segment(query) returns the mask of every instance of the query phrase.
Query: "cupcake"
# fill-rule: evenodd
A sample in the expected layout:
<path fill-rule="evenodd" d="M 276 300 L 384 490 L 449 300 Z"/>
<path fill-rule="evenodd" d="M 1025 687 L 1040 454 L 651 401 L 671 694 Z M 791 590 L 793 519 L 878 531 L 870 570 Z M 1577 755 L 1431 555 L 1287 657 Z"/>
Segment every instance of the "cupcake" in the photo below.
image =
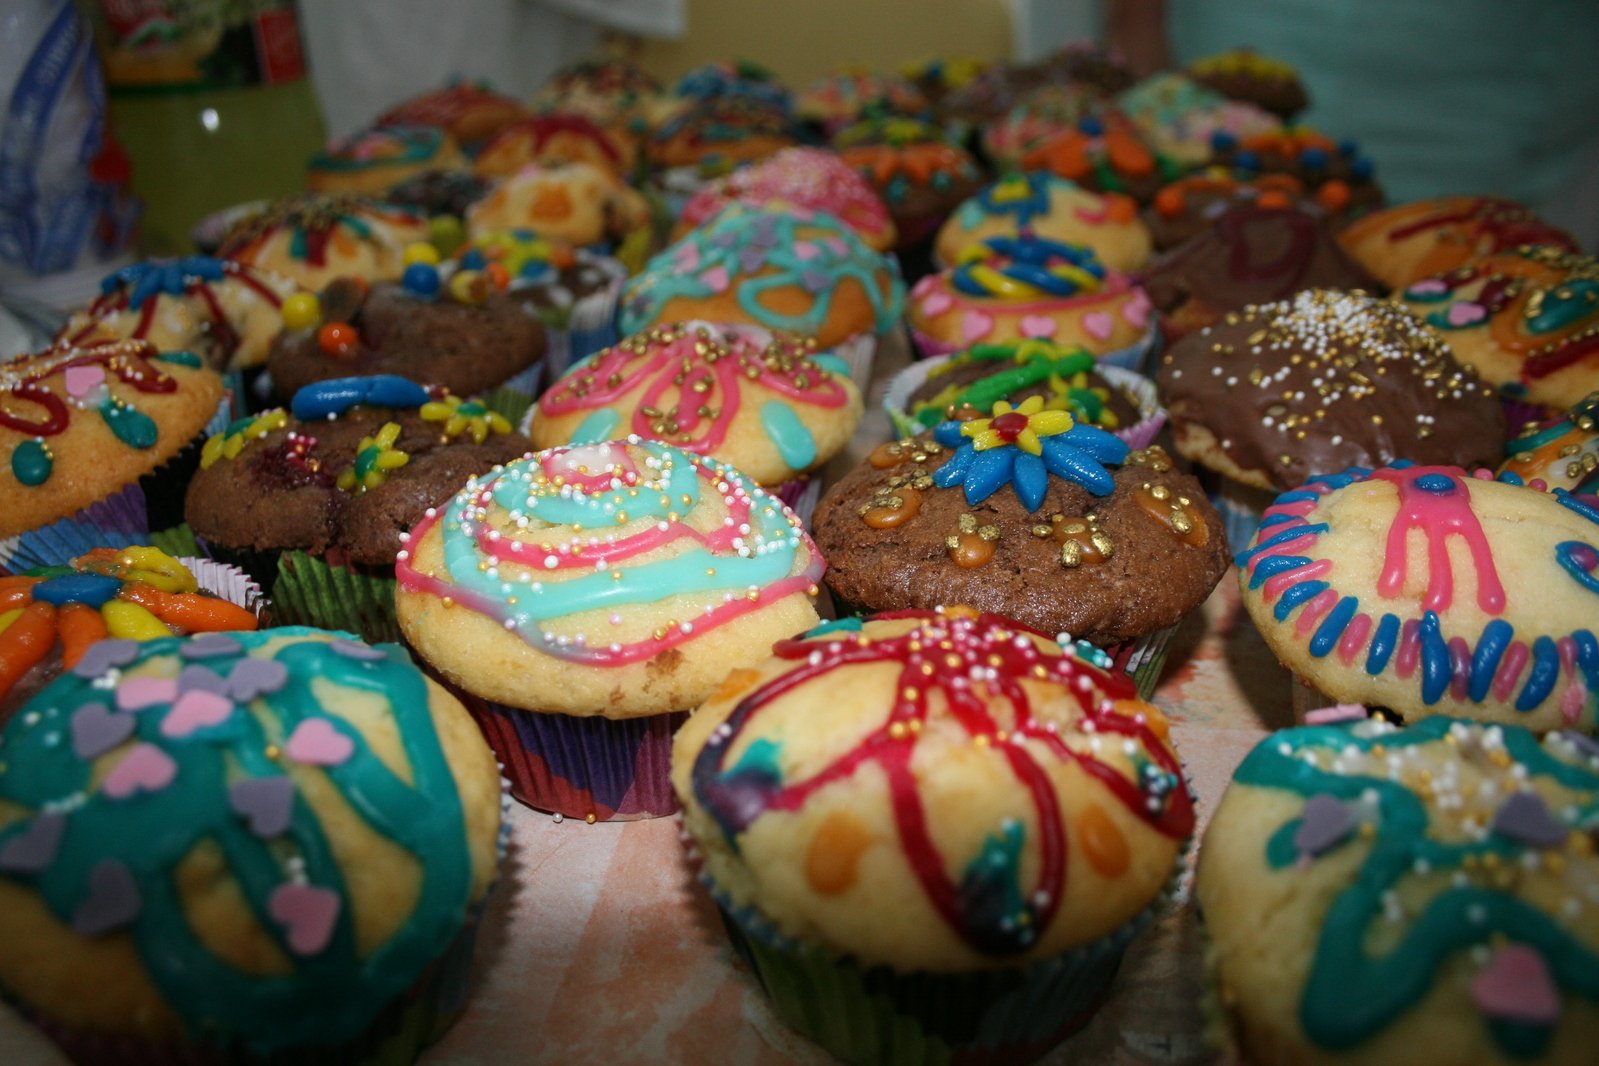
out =
<path fill-rule="evenodd" d="M 963 203 L 940 229 L 935 243 L 936 257 L 946 265 L 960 262 L 963 250 L 995 236 L 1008 237 L 1031 235 L 1059 242 L 1087 246 L 1110 269 L 1126 272 L 1138 269 L 1147 260 L 1151 247 L 1149 233 L 1138 218 L 1135 202 L 1120 195 L 1102 196 L 1043 172 L 1006 177 Z"/>
<path fill-rule="evenodd" d="M 821 483 L 809 477 L 847 445 L 862 416 L 862 399 L 843 362 L 817 349 L 814 342 L 757 327 L 691 321 L 652 326 L 574 368 L 545 392 L 532 412 L 529 435 L 539 449 L 565 444 L 594 444 L 629 434 L 662 441 L 685 451 L 710 456 L 731 465 L 806 517 Z M 806 508 L 797 506 L 806 490 L 811 492 Z"/>
<path fill-rule="evenodd" d="M 969 151 L 945 140 L 935 127 L 911 120 L 895 118 L 857 124 L 841 132 L 834 142 L 841 159 L 871 183 L 887 207 L 898 235 L 897 249 L 906 252 L 928 240 L 957 206 L 978 192 L 984 184 L 984 172 Z"/>
<path fill-rule="evenodd" d="M 636 163 L 632 142 L 615 136 L 599 124 L 582 114 L 565 112 L 548 112 L 527 117 L 504 128 L 485 144 L 472 162 L 473 172 L 486 179 L 510 178 L 530 166 L 557 167 L 566 164 L 582 164 L 599 168 L 623 179 L 631 173 Z"/>
<path fill-rule="evenodd" d="M 1581 250 L 1570 235 L 1543 221 L 1530 208 L 1501 198 L 1457 196 L 1424 200 L 1376 211 L 1360 219 L 1341 232 L 1339 238 L 1346 251 L 1389 288 L 1402 289 L 1429 276 L 1445 274 L 1481 257 L 1505 255 L 1524 245 L 1543 245 L 1574 253 Z"/>
<path fill-rule="evenodd" d="M 463 1010 L 474 930 L 501 850 L 500 782 L 490 753 L 457 702 L 425 679 L 397 646 L 369 647 L 327 632 L 291 628 L 146 642 L 101 641 L 0 732 L 0 899 L 0 985 L 7 999 L 76 1062 L 409 1062 Z"/>
<path fill-rule="evenodd" d="M 820 149 L 791 147 L 709 183 L 687 201 L 678 218 L 676 238 L 680 239 L 694 228 L 707 223 L 730 204 L 740 203 L 755 207 L 796 208 L 824 212 L 850 226 L 867 246 L 884 253 L 896 243 L 895 227 L 884 204 L 869 184 L 834 153 Z"/>
<path fill-rule="evenodd" d="M 765 158 L 797 143 L 791 113 L 764 100 L 731 96 L 709 98 L 688 103 L 652 131 L 644 149 L 651 167 L 665 170 L 719 165 L 727 168 Z"/>
<path fill-rule="evenodd" d="M 1588 395 L 1563 416 L 1531 429 L 1511 441 L 1506 448 L 1507 457 L 1498 470 L 1498 478 L 1548 491 L 1563 489 L 1575 493 L 1591 495 L 1599 491 L 1599 392 Z"/>
<path fill-rule="evenodd" d="M 484 196 L 489 188 L 490 182 L 464 171 L 428 170 L 413 176 L 388 188 L 380 197 L 386 201 L 428 217 L 433 243 L 440 244 L 440 236 L 446 236 L 445 229 L 453 229 L 456 242 L 464 231 L 459 228 L 469 206 Z M 452 222 L 442 226 L 436 220 L 447 216 Z M 453 248 L 439 247 L 441 252 L 450 252 Z"/>
<path fill-rule="evenodd" d="M 1484 1066 L 1532 1062 L 1571 1064 L 1587 1061 L 1599 1034 L 1599 914 L 1591 891 L 1599 872 L 1590 836 L 1599 781 L 1599 751 L 1588 737 L 1565 733 L 1539 739 L 1516 725 L 1486 726 L 1440 716 L 1401 730 L 1381 721 L 1345 722 L 1273 733 L 1245 757 L 1206 831 L 1194 885 L 1209 938 L 1211 975 L 1242 1061 L 1262 1066 L 1339 1063 L 1361 1066 L 1413 1061 L 1421 1048 L 1428 1061 Z"/>
<path fill-rule="evenodd" d="M 1088 1021 L 1110 984 L 1124 950 L 1149 919 L 1169 886 L 1195 814 L 1162 714 L 1137 698 L 1125 679 L 1002 618 L 954 609 L 834 623 L 774 647 L 774 657 L 729 675 L 719 691 L 690 717 L 674 743 L 671 778 L 684 807 L 684 826 L 738 955 L 752 968 L 783 1021 L 848 1063 L 1028 1062 Z"/>
<path fill-rule="evenodd" d="M 894 262 L 866 246 L 851 227 L 828 214 L 800 209 L 752 208 L 738 203 L 654 257 L 643 272 L 630 281 L 623 295 L 618 327 L 625 337 L 655 323 L 695 320 L 752 324 L 814 338 L 820 349 L 834 351 L 847 361 L 858 385 L 868 382 L 877 339 L 897 327 L 905 292 Z"/>
<path fill-rule="evenodd" d="M 1039 632 L 1065 635 L 1114 650 L 1147 694 L 1158 678 L 1171 628 L 1206 598 L 1227 568 L 1228 547 L 1219 518 L 1192 477 L 1174 470 L 1170 458 L 1156 446 L 1133 453 L 1117 436 L 1076 422 L 1063 411 L 1044 411 L 1041 396 L 1014 406 L 996 401 L 987 417 L 942 422 L 929 434 L 884 445 L 825 494 L 816 511 L 812 532 L 828 563 L 827 583 L 842 611 L 873 612 L 963 604 L 1006 615 Z"/>
<path fill-rule="evenodd" d="M 290 279 L 232 261 L 199 256 L 170 260 L 153 260 L 128 266 L 103 279 L 100 296 L 69 318 L 56 337 L 55 344 L 70 346 L 105 338 L 147 340 L 161 352 L 192 351 L 218 371 L 236 370 L 264 363 L 270 342 L 282 326 L 282 304 L 300 290 Z"/>
<path fill-rule="evenodd" d="M 1239 178 L 1214 167 L 1179 179 L 1161 188 L 1140 215 L 1150 231 L 1156 253 L 1168 251 L 1208 232 L 1221 216 L 1238 207 L 1253 206 L 1272 209 L 1297 208 L 1326 215 L 1299 179 L 1287 174 L 1271 173 Z"/>
<path fill-rule="evenodd" d="M 464 395 L 484 393 L 504 386 L 519 397 L 509 417 L 517 417 L 536 393 L 544 339 L 541 324 L 516 301 L 481 277 L 462 270 L 444 281 L 435 265 L 420 260 L 407 269 L 404 283 L 367 283 L 351 278 L 334 279 L 274 340 L 267 364 L 277 396 L 290 398 L 307 385 L 332 379 L 376 375 L 395 375 Z"/>
<path fill-rule="evenodd" d="M 1129 118 L 1152 148 L 1185 167 L 1200 167 L 1211 160 L 1214 136 L 1219 133 L 1234 139 L 1275 132 L 1282 125 L 1276 116 L 1253 104 L 1224 97 L 1179 72 L 1164 72 L 1143 80 L 1116 98 L 1116 106 Z"/>
<path fill-rule="evenodd" d="M 1287 173 L 1300 180 L 1337 223 L 1351 220 L 1383 206 L 1383 193 L 1375 178 L 1375 165 L 1349 138 L 1338 141 L 1305 127 L 1292 127 L 1280 131 L 1237 137 L 1224 133 L 1213 134 L 1213 164 L 1240 177 L 1249 178 L 1268 173 Z"/>
<path fill-rule="evenodd" d="M 1109 106 L 1109 100 L 1100 89 L 1081 83 L 1068 82 L 1059 84 L 1047 83 L 1028 92 L 1004 115 L 984 125 L 980 135 L 981 146 L 990 163 L 999 171 L 1018 169 L 1028 151 L 1038 144 L 1077 127 L 1079 122 L 1100 113 Z"/>
<path fill-rule="evenodd" d="M 290 411 L 279 409 L 236 421 L 208 440 L 187 494 L 185 514 L 190 527 L 215 557 L 241 566 L 273 594 L 275 619 L 286 624 L 310 624 L 355 631 L 374 639 L 393 636 L 393 565 L 405 531 L 473 475 L 532 450 L 505 418 L 480 403 L 446 393 L 436 394 L 401 377 L 377 376 L 320 382 L 297 392 Z"/>
<path fill-rule="evenodd" d="M 611 249 L 650 225 L 649 209 L 642 196 L 607 170 L 585 163 L 569 163 L 551 167 L 531 165 L 499 183 L 487 196 L 470 207 L 465 218 L 469 236 L 475 241 L 487 234 L 508 230 L 528 230 L 543 238 L 575 246 L 603 245 Z"/>
<path fill-rule="evenodd" d="M 1599 508 L 1560 489 L 1554 494 L 1471 476 L 1457 467 L 1397 464 L 1372 470 L 1361 466 L 1311 479 L 1267 508 L 1256 539 L 1237 555 L 1243 603 L 1278 659 L 1329 701 L 1385 707 L 1409 722 L 1433 715 L 1460 716 L 1543 731 L 1564 728 L 1599 729 L 1599 646 L 1594 637 L 1593 597 L 1599 590 L 1599 552 L 1591 546 L 1599 534 Z"/>
<path fill-rule="evenodd" d="M 0 365 L 0 500 L 0 563 L 12 570 L 58 565 L 96 547 L 149 543 L 149 533 L 181 522 L 181 496 L 207 430 L 226 420 L 227 410 L 222 378 L 189 352 L 160 353 L 146 340 L 95 341 L 83 347 L 58 347 Z"/>
<path fill-rule="evenodd" d="M 460 81 L 440 89 L 419 95 L 397 105 L 379 117 L 374 125 L 378 127 L 430 127 L 440 130 L 469 152 L 474 152 L 494 134 L 527 114 L 527 109 L 515 99 L 496 92 L 488 84 Z"/>
<path fill-rule="evenodd" d="M 1064 410 L 1077 423 L 1113 433 L 1134 449 L 1150 445 L 1166 418 L 1157 404 L 1154 383 L 1136 373 L 1098 362 L 1089 351 L 1042 340 L 975 345 L 952 354 L 911 364 L 890 383 L 883 405 L 896 432 L 915 436 L 964 411 L 985 412 L 1001 399 L 1015 407 L 1036 395 L 1043 400 L 1043 410 Z"/>
<path fill-rule="evenodd" d="M 795 97 L 794 108 L 797 119 L 818 127 L 827 137 L 865 117 L 887 115 L 917 115 L 925 113 L 930 105 L 920 89 L 910 81 L 896 74 L 876 72 L 860 67 L 838 70 L 810 84 Z"/>
<path fill-rule="evenodd" d="M 637 65 L 622 59 L 583 59 L 562 68 L 531 98 L 531 106 L 541 111 L 557 110 L 581 113 L 609 125 L 643 126 L 657 107 L 663 94 L 663 87 L 656 79 Z"/>
<path fill-rule="evenodd" d="M 64 670 L 71 670 L 96 642 L 107 639 L 137 641 L 207 632 L 257 630 L 266 604 L 259 587 L 240 571 L 202 559 L 176 559 L 154 547 L 97 548 L 73 560 L 69 567 L 50 567 L 39 572 L 0 578 L 0 617 L 20 611 L 0 632 L 0 725 L 14 710 Z"/>
<path fill-rule="evenodd" d="M 1173 159 L 1151 148 L 1137 128 L 1123 115 L 1110 110 L 1082 118 L 1073 126 L 1037 141 L 1023 152 L 1018 164 L 1025 170 L 1044 170 L 1094 191 L 1129 196 L 1139 203 L 1149 203 L 1162 186 L 1178 177 L 1185 168 Z"/>
<path fill-rule="evenodd" d="M 378 198 L 395 184 L 429 171 L 462 169 L 466 161 L 454 139 L 444 130 L 436 127 L 392 125 L 368 129 L 333 143 L 309 161 L 306 185 L 311 192 L 321 194 L 350 194 Z"/>
<path fill-rule="evenodd" d="M 236 222 L 221 241 L 217 256 L 285 276 L 304 289 L 317 291 L 338 276 L 357 276 L 369 281 L 398 280 L 405 266 L 403 251 L 408 245 L 429 239 L 429 228 L 424 218 L 400 207 L 346 195 L 308 196 L 279 201 Z"/>
<path fill-rule="evenodd" d="M 1186 72 L 1195 82 L 1225 96 L 1250 103 L 1287 122 L 1309 105 L 1309 97 L 1294 68 L 1285 62 L 1261 54 L 1248 47 L 1199 58 L 1188 65 Z"/>
<path fill-rule="evenodd" d="M 1317 211 L 1273 198 L 1232 207 L 1215 219 L 1211 226 L 1178 247 L 1157 257 L 1140 273 L 1138 282 L 1160 314 L 1162 333 L 1169 345 L 1194 331 L 1220 323 L 1230 313 L 1243 312 L 1247 306 L 1288 300 L 1306 289 L 1376 290 L 1376 283 L 1342 251 Z"/>
<path fill-rule="evenodd" d="M 927 356 L 941 355 L 975 344 L 1016 342 L 1042 338 L 1067 346 L 1080 346 L 1108 362 L 1134 369 L 1144 363 L 1154 339 L 1148 296 L 1121 273 L 1107 269 L 1090 247 L 1023 235 L 1016 238 L 995 236 L 965 248 L 952 268 L 923 278 L 911 290 L 906 317 L 920 351 Z"/>
<path fill-rule="evenodd" d="M 1262 510 L 1278 493 L 1298 487 L 1313 475 L 1337 472 L 1351 466 L 1382 466 L 1404 458 L 1418 463 L 1493 467 L 1502 456 L 1503 414 L 1492 391 L 1470 368 L 1462 366 L 1435 333 L 1394 304 L 1358 293 L 1310 289 L 1287 301 L 1249 307 L 1183 338 L 1162 356 L 1157 383 L 1176 447 L 1187 459 L 1215 473 L 1217 499 L 1229 521 L 1229 538 L 1242 545 L 1254 531 Z"/>
<path fill-rule="evenodd" d="M 1599 387 L 1599 259 L 1546 246 L 1534 246 L 1476 259 L 1453 270 L 1411 283 L 1395 297 L 1445 338 L 1452 351 L 1510 399 L 1522 402 L 1514 413 L 1520 423 L 1545 415 L 1543 408 L 1564 409 Z"/>
<path fill-rule="evenodd" d="M 398 561 L 398 616 L 407 638 L 430 666 L 473 697 L 469 703 L 507 770 L 514 795 L 532 807 L 592 820 L 665 815 L 676 809 L 667 775 L 670 735 L 684 713 L 715 692 L 728 670 L 762 660 L 775 642 L 816 624 L 811 599 L 822 571 L 822 560 L 794 516 L 731 467 L 651 441 L 632 439 L 548 450 L 474 479 L 414 528 Z"/>

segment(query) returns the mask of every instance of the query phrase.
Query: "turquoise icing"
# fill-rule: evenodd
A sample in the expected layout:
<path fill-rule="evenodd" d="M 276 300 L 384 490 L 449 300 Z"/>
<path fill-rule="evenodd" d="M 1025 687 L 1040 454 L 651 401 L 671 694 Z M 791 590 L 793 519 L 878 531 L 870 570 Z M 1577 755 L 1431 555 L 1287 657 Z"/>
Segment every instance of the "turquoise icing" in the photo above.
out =
<path fill-rule="evenodd" d="M 1378 743 L 1390 751 L 1441 742 L 1456 727 L 1481 732 L 1483 727 L 1436 715 L 1404 730 L 1362 735 L 1349 723 L 1277 732 L 1248 754 L 1234 778 L 1238 784 L 1295 792 L 1306 797 L 1326 793 L 1348 803 L 1376 796 L 1375 834 L 1359 873 L 1333 901 L 1325 920 L 1300 1003 L 1300 1021 L 1309 1037 L 1324 1048 L 1347 1049 L 1371 1038 L 1426 996 L 1441 965 L 1457 953 L 1500 936 L 1531 946 L 1542 955 L 1558 988 L 1599 1003 L 1599 956 L 1588 950 L 1543 911 L 1514 896 L 1471 883 L 1444 888 L 1411 920 L 1402 938 L 1384 957 L 1367 955 L 1364 931 L 1384 918 L 1383 898 L 1422 861 L 1433 871 L 1453 871 L 1490 854 L 1503 863 L 1516 863 L 1530 847 L 1501 833 L 1489 833 L 1479 841 L 1452 843 L 1432 838 L 1426 802 L 1408 788 L 1384 777 L 1339 775 L 1308 763 L 1302 753 L 1316 748 L 1330 758 L 1351 748 L 1368 751 Z M 1515 727 L 1494 727 L 1501 731 L 1505 752 L 1533 777 L 1546 777 L 1589 797 L 1567 824 L 1586 825 L 1599 818 L 1599 774 L 1554 757 L 1531 732 Z M 1294 817 L 1271 834 L 1264 849 L 1268 865 L 1282 870 L 1304 860 L 1293 839 L 1301 821 Z M 1489 1026 L 1490 1033 L 1512 1056 L 1534 1054 L 1548 1033 L 1543 1027 Z"/>
<path fill-rule="evenodd" d="M 780 784 L 783 778 L 780 762 L 782 748 L 780 744 L 770 738 L 760 737 L 751 742 L 728 773 L 733 775 L 742 774 L 756 774 L 769 781 Z"/>
<path fill-rule="evenodd" d="M 771 400 L 762 405 L 760 416 L 762 425 L 776 447 L 780 456 L 785 464 L 796 471 L 803 471 L 815 462 L 817 453 L 814 437 L 790 405 L 776 400 Z"/>
<path fill-rule="evenodd" d="M 37 439 L 29 439 L 22 442 L 14 449 L 11 458 L 11 470 L 18 482 L 29 487 L 35 487 L 42 484 L 50 478 L 53 468 L 53 459 L 47 446 Z"/>
<path fill-rule="evenodd" d="M 1554 332 L 1571 326 L 1599 312 L 1599 283 L 1586 279 L 1571 279 L 1561 284 L 1558 288 L 1545 293 L 1537 314 L 1528 317 L 1526 326 L 1533 335 Z"/>
<path fill-rule="evenodd" d="M 587 416 L 572 433 L 569 443 L 580 444 L 596 443 L 612 439 L 618 426 L 620 418 L 617 412 L 610 408 L 600 408 Z"/>
<path fill-rule="evenodd" d="M 133 448 L 146 449 L 153 447 L 159 436 L 159 429 L 155 422 L 141 411 L 109 398 L 99 409 L 100 414 L 115 436 L 122 442 Z"/>
<path fill-rule="evenodd" d="M 158 361 L 184 366 L 193 369 L 200 369 L 203 365 L 201 358 L 195 353 L 184 350 L 173 351 L 160 353 L 153 357 Z"/>
<path fill-rule="evenodd" d="M 849 377 L 851 372 L 849 366 L 845 360 L 838 356 L 827 352 L 813 354 L 810 358 L 820 368 L 830 373 L 843 377 Z"/>
<path fill-rule="evenodd" d="M 629 285 L 622 302 L 619 327 L 624 335 L 634 333 L 658 320 L 665 305 L 674 299 L 710 299 L 733 287 L 740 309 L 761 325 L 815 336 L 827 320 L 837 286 L 852 279 L 869 298 L 877 334 L 889 331 L 901 315 L 905 289 L 896 262 L 869 249 L 853 229 L 825 212 L 762 211 L 735 204 L 655 257 Z M 813 296 L 809 309 L 797 314 L 783 314 L 765 304 L 767 293 L 798 288 Z"/>
<path fill-rule="evenodd" d="M 185 674 L 200 668 L 226 680 L 237 664 L 268 659 L 265 644 L 285 642 L 269 655 L 288 671 L 283 687 L 232 707 L 226 720 L 174 740 L 161 732 L 172 702 L 112 713 L 134 717 L 132 743 L 156 747 L 177 767 L 169 785 L 117 799 L 90 785 L 95 763 L 74 754 L 75 716 L 89 705 L 115 703 L 114 689 L 69 672 L 47 687 L 0 733 L 0 800 L 65 820 L 67 826 L 49 863 L 33 872 L 0 863 L 0 876 L 33 889 L 56 918 L 70 924 L 88 895 L 92 872 L 110 859 L 123 864 L 137 885 L 137 910 L 124 925 L 157 989 L 197 1035 L 237 1038 L 261 1053 L 302 1045 L 330 1045 L 359 1036 L 382 1007 L 405 992 L 455 938 L 469 907 L 473 876 L 460 797 L 431 720 L 424 678 L 398 646 L 384 644 L 371 662 L 341 654 L 321 630 L 283 628 L 257 633 L 229 633 L 237 648 L 184 661 Z M 303 797 L 295 793 L 286 831 L 262 840 L 230 806 L 229 789 L 241 780 L 281 777 L 290 757 L 266 754 L 308 720 L 325 723 L 351 746 L 348 759 L 320 770 L 358 818 L 379 835 L 417 858 L 418 894 L 409 918 L 364 957 L 358 954 L 346 882 L 325 827 Z M 216 956 L 196 937 L 178 893 L 177 866 L 198 844 L 216 844 L 255 919 L 294 967 L 287 975 L 257 976 L 239 971 Z M 324 711 L 311 682 L 377 695 L 386 703 L 413 779 L 408 784 L 384 765 L 350 724 Z M 340 904 L 332 934 L 321 950 L 298 955 L 270 910 L 273 893 L 298 877 L 288 860 L 303 862 L 303 883 L 336 893 Z M 170 638 L 140 644 L 125 670 L 146 663 L 176 664 L 185 640 Z M 0 854 L 40 820 L 37 816 L 0 828 Z"/>
<path fill-rule="evenodd" d="M 1025 897 L 1022 887 L 1020 866 L 1025 838 L 1024 828 L 1019 821 L 1008 819 L 1000 825 L 1000 833 L 986 836 L 978 853 L 963 871 L 960 886 L 963 919 L 970 933 L 985 941 L 1009 942 L 1013 948 L 1024 947 L 1036 939 L 1038 931 L 1033 921 L 1034 912 Z"/>

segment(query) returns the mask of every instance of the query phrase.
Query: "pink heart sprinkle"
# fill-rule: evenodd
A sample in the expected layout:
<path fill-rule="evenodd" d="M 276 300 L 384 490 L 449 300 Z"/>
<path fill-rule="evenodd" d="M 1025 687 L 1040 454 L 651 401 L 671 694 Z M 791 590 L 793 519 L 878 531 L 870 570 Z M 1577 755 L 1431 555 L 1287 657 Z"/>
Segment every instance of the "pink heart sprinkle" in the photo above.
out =
<path fill-rule="evenodd" d="M 337 892 L 319 886 L 288 883 L 275 888 L 269 900 L 269 914 L 284 928 L 290 950 L 301 956 L 310 956 L 321 952 L 330 942 L 342 904 Z"/>
<path fill-rule="evenodd" d="M 1019 330 L 1022 335 L 1029 338 L 1048 338 L 1054 336 L 1058 324 L 1055 319 L 1044 315 L 1026 315 L 1020 321 L 1018 325 Z"/>
<path fill-rule="evenodd" d="M 139 792 L 157 792 L 168 786 L 176 774 L 176 763 L 162 750 L 148 743 L 136 744 L 106 777 L 102 785 L 103 794 L 112 799 L 127 799 Z"/>
<path fill-rule="evenodd" d="M 1152 304 L 1142 289 L 1135 289 L 1132 296 L 1123 306 L 1121 312 L 1123 319 L 1130 325 L 1140 331 L 1146 328 Z"/>
<path fill-rule="evenodd" d="M 800 241 L 793 245 L 792 250 L 795 257 L 801 261 L 808 261 L 820 255 L 822 250 L 809 241 Z"/>
<path fill-rule="evenodd" d="M 1466 301 L 1461 301 L 1451 305 L 1446 313 L 1446 320 L 1451 326 L 1462 327 L 1486 320 L 1487 315 L 1486 309 L 1478 303 Z"/>
<path fill-rule="evenodd" d="M 200 729 L 218 725 L 225 721 L 233 711 L 233 700 L 206 690 L 194 689 L 181 694 L 161 723 L 161 732 L 163 736 L 176 739 L 186 737 Z"/>
<path fill-rule="evenodd" d="M 1431 278 L 1417 282 L 1408 289 L 1411 294 L 1422 296 L 1440 295 L 1448 291 L 1447 285 L 1441 279 Z"/>
<path fill-rule="evenodd" d="M 933 317 L 941 314 L 953 307 L 953 297 L 948 293 L 941 290 L 935 290 L 920 301 L 920 309 L 927 317 Z"/>
<path fill-rule="evenodd" d="M 676 265 L 684 271 L 692 271 L 700 264 L 700 256 L 698 248 L 693 243 L 684 243 L 679 249 L 674 258 Z"/>
<path fill-rule="evenodd" d="M 1560 996 L 1541 954 L 1525 944 L 1510 943 L 1500 948 L 1474 978 L 1471 985 L 1471 994 L 1479 1009 L 1491 1017 L 1536 1025 L 1551 1025 L 1559 1020 L 1561 1012 Z"/>
<path fill-rule="evenodd" d="M 994 323 L 992 317 L 980 311 L 973 310 L 966 313 L 962 319 L 962 328 L 964 339 L 969 342 L 977 340 L 985 336 L 992 330 Z"/>
<path fill-rule="evenodd" d="M 74 398 L 82 398 L 105 381 L 105 372 L 102 366 L 73 366 L 66 369 L 64 373 L 65 386 L 69 395 Z"/>
<path fill-rule="evenodd" d="M 126 681 L 116 691 L 116 704 L 118 709 L 124 711 L 136 711 L 150 706 L 172 702 L 177 696 L 177 683 L 175 679 L 164 679 L 148 677 L 140 677 Z"/>
<path fill-rule="evenodd" d="M 721 292 L 727 290 L 729 283 L 729 277 L 727 269 L 721 265 L 716 265 L 699 275 L 700 281 L 706 285 L 712 292 Z"/>
<path fill-rule="evenodd" d="M 342 764 L 353 754 L 354 745 L 350 738 L 337 730 L 329 719 L 323 718 L 308 718 L 300 723 L 290 735 L 284 749 L 291 759 L 298 763 L 328 767 Z"/>
<path fill-rule="evenodd" d="M 1104 341 L 1109 339 L 1114 329 L 1114 321 L 1108 313 L 1096 311 L 1086 314 L 1082 321 L 1085 331 L 1097 340 Z"/>

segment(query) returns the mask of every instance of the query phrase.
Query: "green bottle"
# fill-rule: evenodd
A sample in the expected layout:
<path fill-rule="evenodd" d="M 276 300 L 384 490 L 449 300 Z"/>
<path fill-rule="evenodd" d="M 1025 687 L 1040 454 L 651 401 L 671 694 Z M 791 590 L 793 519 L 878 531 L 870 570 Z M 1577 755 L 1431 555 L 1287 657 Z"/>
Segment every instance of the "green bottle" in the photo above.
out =
<path fill-rule="evenodd" d="M 206 215 L 249 201 L 281 197 L 303 190 L 306 162 L 324 145 L 325 133 L 321 112 L 307 74 L 294 0 L 79 0 L 89 5 L 106 74 L 112 127 L 132 162 L 132 188 L 146 203 L 140 243 L 148 255 L 179 255 L 192 250 L 191 230 Z"/>

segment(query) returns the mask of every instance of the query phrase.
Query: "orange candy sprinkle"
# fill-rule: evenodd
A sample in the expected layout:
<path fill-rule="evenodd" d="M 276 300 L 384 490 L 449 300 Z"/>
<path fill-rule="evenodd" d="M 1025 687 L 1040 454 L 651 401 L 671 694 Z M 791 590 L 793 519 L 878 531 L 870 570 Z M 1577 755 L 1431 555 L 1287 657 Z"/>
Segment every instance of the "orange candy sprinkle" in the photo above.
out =
<path fill-rule="evenodd" d="M 857 881 L 859 861 L 862 855 L 874 841 L 874 837 L 856 817 L 844 811 L 834 811 L 828 815 L 812 838 L 806 854 L 805 867 L 807 881 L 816 892 L 825 895 L 836 895 L 850 889 Z"/>
<path fill-rule="evenodd" d="M 1130 850 L 1124 837 L 1113 821 L 1098 804 L 1089 804 L 1077 818 L 1076 825 L 1079 844 L 1085 856 L 1097 872 L 1106 877 L 1117 877 L 1124 873 L 1130 865 Z"/>
<path fill-rule="evenodd" d="M 347 357 L 352 355 L 359 342 L 359 334 L 353 325 L 342 322 L 331 322 L 323 324 L 318 330 L 317 339 L 319 348 L 327 355 L 335 357 Z"/>

